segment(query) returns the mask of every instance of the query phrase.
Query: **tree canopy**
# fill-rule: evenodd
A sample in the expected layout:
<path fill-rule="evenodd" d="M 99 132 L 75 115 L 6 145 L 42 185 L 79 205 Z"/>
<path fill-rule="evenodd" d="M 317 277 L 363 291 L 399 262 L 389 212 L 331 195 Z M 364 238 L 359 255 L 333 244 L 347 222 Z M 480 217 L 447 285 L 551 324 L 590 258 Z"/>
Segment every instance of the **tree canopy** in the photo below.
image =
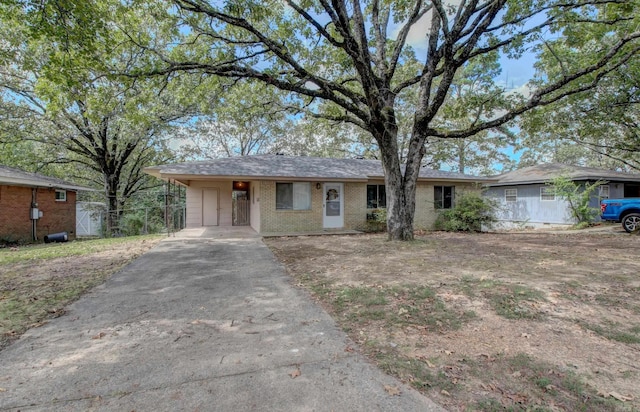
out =
<path fill-rule="evenodd" d="M 10 161 L 17 165 L 32 161 L 31 171 L 52 164 L 65 164 L 64 176 L 103 190 L 109 213 L 107 229 L 115 228 L 127 200 L 137 192 L 158 185 L 141 170 L 150 164 L 168 161 L 171 157 L 167 144 L 167 130 L 175 120 L 190 113 L 194 109 L 187 98 L 181 98 L 181 88 L 189 86 L 177 80 L 167 85 L 163 79 L 135 79 L 107 75 L 112 70 L 126 70 L 133 50 L 121 48 L 118 55 L 111 53 L 108 42 L 94 42 L 90 51 L 73 42 L 81 42 L 83 37 L 68 36 L 68 31 L 50 32 L 44 24 L 41 33 L 27 24 L 33 17 L 28 8 L 4 5 L 2 11 L 1 37 L 9 40 L 2 45 L 2 53 L 0 78 L 2 122 L 0 126 L 0 138 L 4 146 L 22 153 Z M 25 161 L 25 157 L 36 157 Z"/>
<path fill-rule="evenodd" d="M 477 151 L 511 136 L 505 130 L 516 118 L 533 110 L 571 102 L 608 85 L 612 78 L 638 64 L 640 4 L 639 0 L 479 0 L 457 1 L 427 0 L 265 0 L 230 0 L 219 2 L 200 0 L 97 0 L 93 2 L 14 0 L 28 14 L 27 22 L 35 34 L 53 40 L 57 53 L 48 53 L 48 61 L 71 70 L 81 61 L 80 67 L 96 67 L 110 79 L 128 79 L 133 88 L 147 81 L 165 91 L 182 82 L 209 85 L 216 79 L 227 87 L 254 87 L 256 82 L 281 92 L 278 106 L 294 115 L 356 126 L 372 138 L 369 152 L 377 150 L 385 171 L 389 238 L 400 240 L 412 239 L 417 179 L 424 161 L 438 158 L 433 155 L 445 145 L 464 155 L 469 148 L 452 140 L 471 138 L 478 142 Z M 517 59 L 525 53 L 537 53 L 542 62 L 537 75 L 527 86 L 526 93 L 509 93 L 495 82 L 500 55 Z M 53 82 L 57 85 L 85 81 L 92 71 L 81 71 Z M 210 91 L 189 94 L 206 106 L 212 98 Z M 465 171 L 467 159 L 460 157 L 456 168 Z M 355 138 L 359 143 L 367 143 L 367 138 Z"/>
<path fill-rule="evenodd" d="M 638 52 L 638 1 L 603 0 L 535 1 L 508 0 L 445 2 L 438 0 L 386 1 L 382 0 L 254 1 L 249 0 L 218 2 L 199 0 L 175 0 L 163 17 L 175 27 L 180 27 L 180 37 L 170 49 L 160 49 L 148 42 L 138 44 L 150 57 L 151 67 L 141 67 L 139 74 L 168 75 L 179 72 L 200 73 L 238 80 L 251 79 L 292 93 L 288 103 L 292 110 L 356 125 L 372 135 L 380 150 L 388 196 L 388 231 L 391 239 L 412 239 L 416 183 L 429 138 L 463 138 L 497 128 L 536 107 L 548 105 L 596 87 L 601 80 L 636 57 Z M 464 84 L 455 84 L 463 70 L 472 68 L 496 53 L 516 57 L 531 49 L 554 56 L 558 68 L 532 82 L 529 95 L 505 95 L 490 87 L 483 93 L 468 95 L 474 99 L 467 111 L 483 106 L 491 109 L 476 116 L 468 116 L 466 121 L 452 122 L 442 113 L 456 88 L 465 89 Z M 410 134 L 402 164 L 398 144 L 398 107 L 402 93 L 412 89 L 417 97 L 410 109 Z M 589 45 L 589 54 L 568 45 Z"/>

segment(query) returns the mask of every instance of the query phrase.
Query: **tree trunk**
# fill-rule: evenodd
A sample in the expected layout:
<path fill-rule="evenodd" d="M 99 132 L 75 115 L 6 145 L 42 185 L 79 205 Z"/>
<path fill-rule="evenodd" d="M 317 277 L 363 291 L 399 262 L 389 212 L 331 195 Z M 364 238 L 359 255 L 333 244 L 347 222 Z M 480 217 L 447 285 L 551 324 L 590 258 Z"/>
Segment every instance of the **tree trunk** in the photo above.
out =
<path fill-rule="evenodd" d="M 107 236 L 112 236 L 116 234 L 119 229 L 119 223 L 121 211 L 119 209 L 118 194 L 117 194 L 119 179 L 112 175 L 105 174 L 105 189 L 107 200 L 107 215 L 106 228 Z"/>
<path fill-rule="evenodd" d="M 415 212 L 415 199 L 417 179 L 420 170 L 420 166 L 424 152 L 424 145 L 411 139 L 403 172 L 398 152 L 397 141 L 397 129 L 389 128 L 387 122 L 387 128 L 382 132 L 384 136 L 374 136 L 379 143 L 385 177 L 387 201 L 387 228 L 389 240 L 405 241 L 414 239 L 413 227 Z"/>

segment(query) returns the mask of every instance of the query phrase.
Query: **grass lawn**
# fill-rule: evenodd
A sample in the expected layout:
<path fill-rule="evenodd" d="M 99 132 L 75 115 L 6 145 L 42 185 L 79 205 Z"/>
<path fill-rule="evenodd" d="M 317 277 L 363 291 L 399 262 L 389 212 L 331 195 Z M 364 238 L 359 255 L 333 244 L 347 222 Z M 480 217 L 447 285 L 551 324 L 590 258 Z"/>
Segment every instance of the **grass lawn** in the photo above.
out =
<path fill-rule="evenodd" d="M 65 313 L 65 307 L 90 289 L 102 283 L 113 274 L 161 240 L 163 236 L 150 235 L 144 236 L 78 241 L 0 249 L 0 349 L 30 328 L 40 326 L 51 318 L 60 316 Z"/>

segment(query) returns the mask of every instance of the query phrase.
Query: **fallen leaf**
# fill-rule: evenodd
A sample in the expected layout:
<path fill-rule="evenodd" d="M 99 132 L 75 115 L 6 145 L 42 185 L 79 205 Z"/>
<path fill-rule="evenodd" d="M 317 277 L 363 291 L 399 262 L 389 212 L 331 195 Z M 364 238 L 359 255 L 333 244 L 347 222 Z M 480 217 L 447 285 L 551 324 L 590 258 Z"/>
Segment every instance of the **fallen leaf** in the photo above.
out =
<path fill-rule="evenodd" d="M 346 352 L 350 352 L 348 353 L 354 352 L 354 348 L 353 348 L 350 346 L 346 346 L 345 351 Z"/>
<path fill-rule="evenodd" d="M 101 332 L 93 337 L 91 338 L 95 340 L 100 339 L 107 335 L 106 334 L 105 332 Z"/>
<path fill-rule="evenodd" d="M 616 399 L 617 400 L 624 402 L 633 400 L 634 398 L 631 396 L 625 396 L 620 394 L 616 392 L 610 392 L 608 395 Z"/>
<path fill-rule="evenodd" d="M 400 396 L 400 389 L 396 386 L 384 385 L 384 388 L 387 393 L 392 396 Z"/>
<path fill-rule="evenodd" d="M 449 397 L 451 396 L 449 392 L 443 389 L 440 393 L 445 396 Z"/>
<path fill-rule="evenodd" d="M 454 352 L 453 351 L 445 350 L 444 349 L 444 353 L 447 355 L 452 355 Z"/>
<path fill-rule="evenodd" d="M 0 386 L 0 392 L 6 392 L 6 389 L 5 388 L 1 388 Z"/>
<path fill-rule="evenodd" d="M 530 338 L 530 335 L 526 333 L 521 333 L 521 337 L 529 339 L 527 338 Z"/>
<path fill-rule="evenodd" d="M 301 372 L 299 368 L 298 368 L 290 373 L 288 374 L 290 375 L 293 380 L 301 375 Z"/>
<path fill-rule="evenodd" d="M 408 313 L 408 310 L 404 308 L 400 308 L 398 312 L 398 315 L 402 315 Z"/>

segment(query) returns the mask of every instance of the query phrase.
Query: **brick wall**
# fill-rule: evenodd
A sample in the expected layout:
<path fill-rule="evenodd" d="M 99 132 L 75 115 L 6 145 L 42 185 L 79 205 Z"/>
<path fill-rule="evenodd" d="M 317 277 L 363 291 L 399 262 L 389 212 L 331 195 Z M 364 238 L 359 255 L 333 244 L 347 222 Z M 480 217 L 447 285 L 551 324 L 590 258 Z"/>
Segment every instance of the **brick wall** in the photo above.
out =
<path fill-rule="evenodd" d="M 316 182 L 311 182 L 311 209 L 298 211 L 288 210 L 276 210 L 276 202 L 275 198 L 276 190 L 276 181 L 262 181 L 260 185 L 259 196 L 260 218 L 260 232 L 265 233 L 290 233 L 310 231 L 319 231 L 323 229 L 323 190 L 316 189 Z M 344 229 L 367 230 L 366 188 L 367 183 L 344 183 Z M 416 195 L 416 210 L 414 224 L 415 230 L 432 230 L 439 213 L 434 206 L 434 183 L 426 182 L 421 182 L 417 184 Z M 464 191 L 477 190 L 473 184 L 461 183 L 437 183 L 437 185 L 455 186 L 455 193 L 459 194 Z M 372 182 L 369 184 L 385 184 L 381 182 Z"/>
<path fill-rule="evenodd" d="M 463 192 L 472 191 L 479 191 L 475 184 L 471 183 L 429 183 L 421 182 L 417 184 L 416 193 L 416 210 L 414 220 L 414 229 L 419 230 L 433 230 L 435 222 L 440 212 L 434 208 L 434 185 L 443 186 L 455 186 L 454 193 L 454 197 Z"/>
<path fill-rule="evenodd" d="M 262 181 L 260 188 L 260 229 L 262 233 L 267 233 L 271 232 L 280 233 L 289 233 L 322 230 L 323 202 L 323 189 L 317 190 L 315 181 L 310 183 L 311 189 L 311 210 L 276 210 L 276 181 Z"/>
<path fill-rule="evenodd" d="M 345 229 L 364 230 L 367 228 L 366 214 L 367 216 L 366 201 L 366 189 L 367 183 L 344 183 L 345 214 Z"/>
<path fill-rule="evenodd" d="M 32 197 L 32 188 L 0 185 L 0 241 L 15 241 L 28 242 L 32 241 L 31 231 L 32 225 L 30 217 L 30 212 Z M 76 192 L 66 191 L 66 201 L 55 201 L 55 189 L 37 189 L 36 200 L 39 209 L 44 215 L 37 222 L 37 232 L 38 240 L 42 242 L 44 235 L 66 231 L 71 239 L 75 238 L 76 218 Z"/>

